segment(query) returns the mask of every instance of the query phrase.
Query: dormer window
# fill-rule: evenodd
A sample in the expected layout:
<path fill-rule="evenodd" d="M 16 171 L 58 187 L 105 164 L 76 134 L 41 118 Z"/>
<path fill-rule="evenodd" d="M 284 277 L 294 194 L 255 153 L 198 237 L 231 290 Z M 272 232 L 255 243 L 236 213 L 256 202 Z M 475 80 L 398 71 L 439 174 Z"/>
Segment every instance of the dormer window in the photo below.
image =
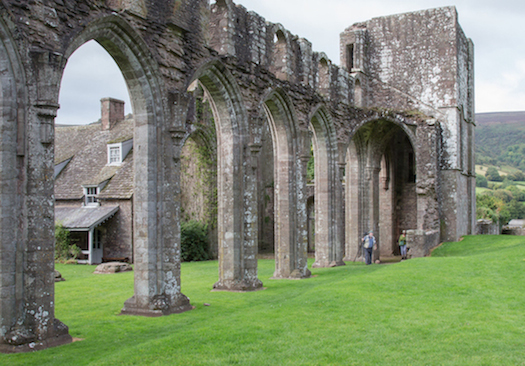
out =
<path fill-rule="evenodd" d="M 121 158 L 121 147 L 119 146 L 112 146 L 110 147 L 109 148 L 109 164 L 117 164 L 121 163 L 122 159 Z"/>
<path fill-rule="evenodd" d="M 100 204 L 98 200 L 98 195 L 105 187 L 109 181 L 109 179 L 97 184 L 88 184 L 82 185 L 82 186 L 84 193 L 84 205 L 87 206 L 96 207 L 94 206 L 99 206 Z"/>
<path fill-rule="evenodd" d="M 99 192 L 99 187 L 97 186 L 87 186 L 89 187 L 84 187 L 85 205 L 88 206 L 98 206 L 97 196 Z"/>
<path fill-rule="evenodd" d="M 133 145 L 133 139 L 127 139 L 126 141 L 120 142 L 108 143 L 107 147 L 108 155 L 108 165 L 120 165 L 124 160 L 131 149 Z"/>

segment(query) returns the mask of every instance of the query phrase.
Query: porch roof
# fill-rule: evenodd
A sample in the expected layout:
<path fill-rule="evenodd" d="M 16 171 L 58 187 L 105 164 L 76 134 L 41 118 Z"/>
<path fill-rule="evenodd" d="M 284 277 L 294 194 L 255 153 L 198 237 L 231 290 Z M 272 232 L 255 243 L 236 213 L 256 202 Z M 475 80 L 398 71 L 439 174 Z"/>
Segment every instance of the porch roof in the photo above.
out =
<path fill-rule="evenodd" d="M 118 210 L 120 206 L 97 206 L 95 207 L 55 207 L 55 222 L 61 222 L 64 228 L 75 231 L 88 231 L 98 226 L 113 216 Z"/>

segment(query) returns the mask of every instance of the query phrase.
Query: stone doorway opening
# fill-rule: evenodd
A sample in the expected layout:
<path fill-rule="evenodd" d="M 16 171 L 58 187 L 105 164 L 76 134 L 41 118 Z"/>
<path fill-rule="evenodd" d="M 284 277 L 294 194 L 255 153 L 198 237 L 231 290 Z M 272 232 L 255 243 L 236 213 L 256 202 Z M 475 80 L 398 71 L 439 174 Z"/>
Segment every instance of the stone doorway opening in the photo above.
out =
<path fill-rule="evenodd" d="M 417 211 L 418 207 L 416 189 L 416 156 L 412 141 L 414 141 L 414 132 L 409 125 L 402 125 L 386 120 L 376 120 L 362 125 L 353 136 L 347 149 L 345 198 L 346 210 L 345 226 L 346 230 L 345 261 L 363 261 L 361 238 L 372 229 L 379 244 L 378 249 L 374 251 L 374 260 L 391 258 L 399 255 L 397 240 L 403 230 L 412 230 L 417 228 Z"/>

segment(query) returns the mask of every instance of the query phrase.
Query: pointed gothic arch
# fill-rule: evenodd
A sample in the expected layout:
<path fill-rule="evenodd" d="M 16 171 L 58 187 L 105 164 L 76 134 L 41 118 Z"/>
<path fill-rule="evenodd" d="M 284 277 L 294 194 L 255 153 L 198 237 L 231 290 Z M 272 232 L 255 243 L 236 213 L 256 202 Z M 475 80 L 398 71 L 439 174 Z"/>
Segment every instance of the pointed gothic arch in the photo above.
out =
<path fill-rule="evenodd" d="M 298 155 L 301 147 L 298 146 L 299 134 L 296 128 L 296 118 L 290 102 L 281 90 L 273 90 L 265 97 L 262 106 L 267 118 L 271 132 L 274 155 L 275 209 L 275 237 L 275 250 L 276 266 L 273 278 L 302 278 L 309 277 L 310 272 L 307 268 L 307 260 L 306 249 L 307 241 L 306 232 L 301 232 L 300 225 L 306 226 L 306 198 L 299 194 L 307 182 L 300 181 L 301 174 L 298 168 Z M 304 205 L 304 211 L 297 208 Z"/>
<path fill-rule="evenodd" d="M 256 187 L 251 170 L 244 166 L 244 162 L 249 152 L 247 148 L 248 142 L 247 133 L 248 129 L 246 113 L 238 86 L 225 66 L 217 60 L 213 60 L 200 67 L 189 80 L 188 85 L 195 80 L 199 80 L 209 97 L 214 116 L 217 136 L 218 188 L 218 226 L 219 280 L 213 287 L 218 290 L 250 291 L 262 288 L 262 283 L 257 276 L 257 218 L 256 214 L 257 210 L 256 195 L 251 194 Z"/>
<path fill-rule="evenodd" d="M 175 122 L 166 111 L 169 110 L 162 98 L 163 93 L 157 64 L 150 55 L 149 48 L 139 35 L 127 22 L 117 15 L 111 15 L 98 19 L 91 23 L 73 39 L 65 53 L 65 61 L 78 47 L 91 40 L 95 40 L 106 50 L 115 61 L 120 69 L 126 82 L 130 96 L 135 123 L 134 132 L 134 164 L 133 229 L 135 272 L 134 295 L 126 301 L 122 313 L 126 314 L 156 316 L 185 311 L 191 309 L 188 298 L 180 292 L 180 228 L 178 224 L 179 214 L 176 208 L 176 191 L 158 189 L 176 178 L 178 166 L 172 148 L 174 143 L 171 139 L 170 132 Z M 160 202 L 167 211 L 175 212 L 174 215 L 159 217 L 155 213 Z M 161 162 L 170 168 L 160 172 L 158 168 Z"/>
<path fill-rule="evenodd" d="M 396 238 L 402 229 L 418 229 L 417 215 L 411 213 L 417 213 L 418 198 L 416 194 L 416 184 L 415 180 L 408 182 L 409 170 L 408 158 L 416 165 L 416 156 L 413 143 L 415 136 L 413 132 L 406 124 L 394 119 L 378 119 L 363 121 L 352 137 L 347 147 L 346 180 L 346 214 L 345 225 L 346 229 L 345 260 L 362 260 L 361 239 L 366 232 L 373 230 L 380 247 L 374 253 L 374 260 L 381 256 L 390 256 L 396 254 Z M 400 210 L 400 203 L 405 206 Z M 410 219 L 405 218 L 412 215 Z"/>
<path fill-rule="evenodd" d="M 338 145 L 333 123 L 325 107 L 319 106 L 314 111 L 310 120 L 310 126 L 313 133 L 313 139 L 315 170 L 315 236 L 316 240 L 315 261 L 312 267 L 325 267 L 343 265 L 344 252 L 342 231 L 343 227 L 343 208 L 341 204 L 342 200 L 342 183 L 338 164 L 339 158 Z"/>

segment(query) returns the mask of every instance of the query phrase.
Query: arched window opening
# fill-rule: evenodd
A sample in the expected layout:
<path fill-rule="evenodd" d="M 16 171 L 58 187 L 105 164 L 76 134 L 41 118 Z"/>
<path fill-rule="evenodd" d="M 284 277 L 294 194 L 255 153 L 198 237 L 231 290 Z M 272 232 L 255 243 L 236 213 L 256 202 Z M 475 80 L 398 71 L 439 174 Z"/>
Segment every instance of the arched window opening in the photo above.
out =
<path fill-rule="evenodd" d="M 322 95 L 328 96 L 330 84 L 329 75 L 330 71 L 329 64 L 326 58 L 322 58 L 319 63 L 319 89 Z"/>
<path fill-rule="evenodd" d="M 348 71 L 351 72 L 354 67 L 354 44 L 348 44 L 346 47 L 346 66 Z"/>
<path fill-rule="evenodd" d="M 278 45 L 286 44 L 286 37 L 283 31 L 281 30 L 279 30 L 275 33 L 274 38 L 274 42 L 277 46 Z"/>
<path fill-rule="evenodd" d="M 288 80 L 288 70 L 287 66 L 288 62 L 287 46 L 287 42 L 285 34 L 282 30 L 278 30 L 274 36 L 274 46 L 273 61 L 271 69 L 275 73 L 276 77 L 282 80 Z"/>
<path fill-rule="evenodd" d="M 359 79 L 357 79 L 355 80 L 354 91 L 354 102 L 356 107 L 363 107 L 363 100 L 361 83 Z"/>

